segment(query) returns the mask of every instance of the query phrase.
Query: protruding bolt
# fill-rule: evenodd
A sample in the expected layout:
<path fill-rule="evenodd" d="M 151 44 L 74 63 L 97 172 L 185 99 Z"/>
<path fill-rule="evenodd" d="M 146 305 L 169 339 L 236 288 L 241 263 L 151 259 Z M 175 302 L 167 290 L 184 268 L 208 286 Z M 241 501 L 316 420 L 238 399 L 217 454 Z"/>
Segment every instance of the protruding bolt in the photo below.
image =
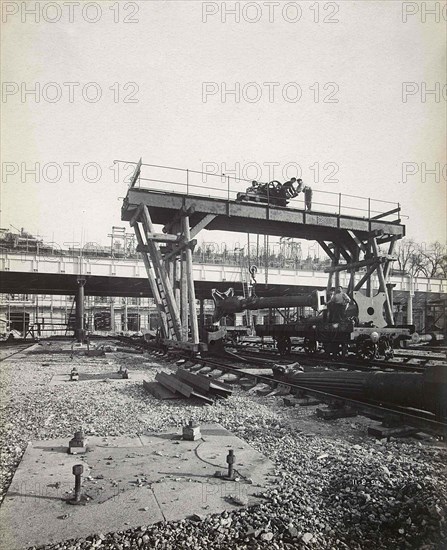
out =
<path fill-rule="evenodd" d="M 75 432 L 74 437 L 74 439 L 79 440 L 84 440 L 85 436 L 83 431 L 82 428 L 80 430 Z"/>
<path fill-rule="evenodd" d="M 81 464 L 76 464 L 78 465 L 74 465 L 72 469 L 73 475 L 78 476 L 82 475 L 83 471 L 83 465 Z"/>
<path fill-rule="evenodd" d="M 232 479 L 234 475 L 233 465 L 235 461 L 234 450 L 230 449 L 228 454 L 226 458 L 226 461 L 228 465 L 228 478 Z"/>
<path fill-rule="evenodd" d="M 74 500 L 78 503 L 81 499 L 81 478 L 83 471 L 83 465 L 81 464 L 73 465 L 72 472 L 75 477 L 75 495 Z"/>

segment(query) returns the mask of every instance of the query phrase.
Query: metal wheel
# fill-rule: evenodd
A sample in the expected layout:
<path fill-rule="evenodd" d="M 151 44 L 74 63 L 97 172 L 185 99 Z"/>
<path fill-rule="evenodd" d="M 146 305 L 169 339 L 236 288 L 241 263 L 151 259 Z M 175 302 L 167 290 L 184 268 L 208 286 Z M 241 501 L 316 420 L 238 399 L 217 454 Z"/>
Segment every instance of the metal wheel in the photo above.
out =
<path fill-rule="evenodd" d="M 318 346 L 317 341 L 309 339 L 310 338 L 305 338 L 303 344 L 304 350 L 307 354 L 312 355 L 316 353 L 317 351 Z"/>
<path fill-rule="evenodd" d="M 378 343 L 378 351 L 379 355 L 384 356 L 385 360 L 392 359 L 394 355 L 394 351 L 391 345 L 391 343 L 389 339 L 385 336 L 381 336 Z"/>
<path fill-rule="evenodd" d="M 370 361 L 373 360 L 377 353 L 377 344 L 376 344 L 370 340 L 365 340 L 360 343 L 357 352 L 357 356 L 366 361 Z"/>
<path fill-rule="evenodd" d="M 336 359 L 341 357 L 342 355 L 342 348 L 340 344 L 331 342 L 327 342 L 323 344 L 324 350 L 331 358 Z"/>
<path fill-rule="evenodd" d="M 277 342 L 276 346 L 281 356 L 289 355 L 291 352 L 291 341 L 289 337 L 282 337 L 277 340 Z"/>

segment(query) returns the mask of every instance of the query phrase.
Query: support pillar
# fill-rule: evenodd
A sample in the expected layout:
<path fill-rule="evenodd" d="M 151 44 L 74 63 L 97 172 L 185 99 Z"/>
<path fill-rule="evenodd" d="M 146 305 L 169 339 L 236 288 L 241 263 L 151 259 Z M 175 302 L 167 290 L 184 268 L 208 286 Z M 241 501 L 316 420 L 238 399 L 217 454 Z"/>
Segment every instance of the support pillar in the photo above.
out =
<path fill-rule="evenodd" d="M 187 280 L 186 259 L 185 252 L 182 252 L 181 255 L 181 287 L 180 291 L 181 309 L 181 332 L 182 336 L 181 340 L 184 342 L 188 342 L 188 285 Z"/>
<path fill-rule="evenodd" d="M 89 329 L 92 331 L 94 331 L 95 327 L 94 322 L 94 312 L 93 299 L 90 303 L 89 318 Z"/>
<path fill-rule="evenodd" d="M 386 287 L 389 301 L 391 306 L 392 311 L 394 307 L 394 295 L 393 290 L 396 285 L 392 283 L 386 283 Z M 394 310 L 393 312 L 393 321 L 394 319 Z"/>
<path fill-rule="evenodd" d="M 115 332 L 115 316 L 114 299 L 112 296 L 110 299 L 110 330 L 113 332 Z"/>
<path fill-rule="evenodd" d="M 123 323 L 122 330 L 126 332 L 128 331 L 128 299 L 129 298 L 125 297 L 123 299 Z"/>
<path fill-rule="evenodd" d="M 174 290 L 174 294 L 175 300 L 179 307 L 180 308 L 181 299 L 180 298 L 181 275 L 181 261 L 179 258 L 175 258 L 173 263 L 174 265 L 174 279 L 175 283 Z"/>
<path fill-rule="evenodd" d="M 204 299 L 202 297 L 199 302 L 200 304 L 200 328 L 201 332 L 203 332 L 205 325 L 204 303 Z"/>
<path fill-rule="evenodd" d="M 340 247 L 336 245 L 334 249 L 335 259 L 335 266 L 339 265 L 340 255 Z M 334 276 L 335 282 L 334 280 L 334 285 L 336 288 L 341 285 L 340 284 L 340 273 L 339 271 L 335 271 Z"/>
<path fill-rule="evenodd" d="M 408 298 L 407 305 L 407 324 L 412 325 L 413 323 L 413 305 L 414 289 L 414 285 L 413 276 L 410 275 L 410 285 Z"/>
<path fill-rule="evenodd" d="M 78 343 L 83 343 L 85 339 L 84 316 L 84 286 L 86 282 L 85 278 L 81 277 L 77 279 L 76 307 L 76 315 L 75 336 Z"/>
<path fill-rule="evenodd" d="M 189 303 L 189 307 L 191 331 L 191 335 L 193 344 L 199 344 L 199 334 L 197 317 L 196 306 L 195 292 L 193 276 L 193 269 L 192 250 L 188 245 L 185 252 L 186 258 L 186 266 L 187 282 Z M 182 218 L 183 228 L 183 234 L 186 242 L 190 243 L 191 239 L 190 237 L 189 216 L 185 216 Z"/>

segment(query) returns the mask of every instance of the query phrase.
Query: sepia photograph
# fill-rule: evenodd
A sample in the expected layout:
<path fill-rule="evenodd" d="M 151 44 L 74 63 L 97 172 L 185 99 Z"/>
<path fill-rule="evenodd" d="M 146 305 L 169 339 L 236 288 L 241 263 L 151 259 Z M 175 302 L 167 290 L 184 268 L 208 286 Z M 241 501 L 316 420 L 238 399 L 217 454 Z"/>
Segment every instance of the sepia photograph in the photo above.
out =
<path fill-rule="evenodd" d="M 1 0 L 0 279 L 0 550 L 446 550 L 447 538 L 447 1 L 357 0 Z"/>

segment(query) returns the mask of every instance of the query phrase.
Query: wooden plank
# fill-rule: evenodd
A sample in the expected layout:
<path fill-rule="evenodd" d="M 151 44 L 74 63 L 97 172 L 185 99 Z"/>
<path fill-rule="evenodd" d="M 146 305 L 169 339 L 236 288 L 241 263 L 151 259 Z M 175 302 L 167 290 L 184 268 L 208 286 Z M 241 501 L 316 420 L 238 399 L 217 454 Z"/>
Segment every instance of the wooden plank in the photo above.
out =
<path fill-rule="evenodd" d="M 349 230 L 348 229 L 348 234 L 351 238 L 363 252 L 366 252 L 367 251 L 365 245 L 356 235 L 353 231 Z"/>
<path fill-rule="evenodd" d="M 385 262 L 387 258 L 386 256 L 379 256 L 379 257 L 361 261 L 357 262 L 353 262 L 348 264 L 343 264 L 324 269 L 325 273 L 337 272 L 347 270 L 356 269 L 362 267 L 368 266 L 372 264 L 380 264 Z"/>
<path fill-rule="evenodd" d="M 129 222 L 131 227 L 135 227 L 134 226 L 139 220 L 142 210 L 143 207 L 142 204 L 140 204 L 134 213 Z"/>
<path fill-rule="evenodd" d="M 371 276 L 375 270 L 376 269 L 376 265 L 372 264 L 368 269 L 365 275 L 356 283 L 354 287 L 354 291 L 359 291 L 363 285 L 366 281 L 370 280 Z"/>
<path fill-rule="evenodd" d="M 156 242 L 166 242 L 170 243 L 179 241 L 179 237 L 178 236 L 173 234 L 155 233 L 147 233 L 146 236 L 149 239 Z"/>
<path fill-rule="evenodd" d="M 181 322 L 182 340 L 186 342 L 188 339 L 188 289 L 186 267 L 186 261 L 185 252 L 183 251 L 181 255 L 181 267 L 180 290 L 180 302 Z"/>
<path fill-rule="evenodd" d="M 368 435 L 370 435 L 380 439 L 390 437 L 405 437 L 416 434 L 419 430 L 407 425 L 401 424 L 403 425 L 393 427 L 377 426 L 372 426 L 368 427 Z"/>
<path fill-rule="evenodd" d="M 224 383 L 218 382 L 208 377 L 201 374 L 196 373 L 192 373 L 184 369 L 179 368 L 174 376 L 196 387 L 206 391 L 212 391 L 213 389 L 230 394 L 232 393 L 232 388 Z"/>
<path fill-rule="evenodd" d="M 206 228 L 210 222 L 214 220 L 217 216 L 214 214 L 206 214 L 202 220 L 195 225 L 190 231 L 190 238 L 194 238 L 201 230 Z"/>
<path fill-rule="evenodd" d="M 394 254 L 394 251 L 397 240 L 397 237 L 393 236 L 391 239 L 388 252 L 388 255 L 391 256 Z M 392 259 L 385 264 L 384 271 L 384 276 L 386 280 L 388 278 L 392 263 Z"/>
<path fill-rule="evenodd" d="M 156 380 L 165 387 L 175 392 L 177 392 L 189 398 L 193 392 L 193 388 L 189 385 L 182 382 L 176 378 L 171 374 L 167 374 L 163 372 L 158 372 L 155 377 Z"/>
<path fill-rule="evenodd" d="M 332 419 L 344 418 L 353 417 L 357 416 L 358 412 L 346 407 L 335 408 L 327 407 L 322 408 L 317 408 L 316 413 L 317 417 L 322 418 L 327 420 Z"/>
<path fill-rule="evenodd" d="M 327 244 L 323 241 L 319 240 L 318 243 L 321 247 L 324 250 L 331 260 L 336 261 L 336 258 L 332 251 Z"/>
<path fill-rule="evenodd" d="M 145 380 L 143 380 L 143 387 L 145 391 L 157 398 L 162 400 L 173 399 L 179 399 L 180 395 L 170 390 L 157 382 L 148 382 Z"/>
<path fill-rule="evenodd" d="M 166 387 L 171 390 L 179 393 L 183 395 L 188 398 L 195 397 L 200 399 L 208 403 L 212 404 L 214 401 L 208 397 L 198 392 L 192 387 L 184 383 L 179 380 L 173 375 L 169 375 L 163 372 L 159 372 L 156 376 L 156 380 Z"/>
<path fill-rule="evenodd" d="M 172 251 L 171 251 L 164 256 L 164 260 L 168 261 L 177 256 L 181 254 L 181 252 L 187 248 L 188 247 L 192 247 L 190 248 L 194 249 L 197 243 L 197 240 L 193 239 L 189 242 L 185 241 L 181 242 L 173 247 Z"/>
<path fill-rule="evenodd" d="M 199 335 L 197 314 L 196 307 L 196 302 L 193 271 L 193 265 L 192 252 L 190 248 L 186 248 L 185 252 L 186 260 L 186 272 L 188 288 L 188 292 L 190 316 L 189 322 L 190 320 L 192 342 L 195 344 L 199 344 Z M 189 222 L 189 216 L 184 216 L 182 220 L 183 234 L 184 237 L 187 242 L 191 241 Z"/>

